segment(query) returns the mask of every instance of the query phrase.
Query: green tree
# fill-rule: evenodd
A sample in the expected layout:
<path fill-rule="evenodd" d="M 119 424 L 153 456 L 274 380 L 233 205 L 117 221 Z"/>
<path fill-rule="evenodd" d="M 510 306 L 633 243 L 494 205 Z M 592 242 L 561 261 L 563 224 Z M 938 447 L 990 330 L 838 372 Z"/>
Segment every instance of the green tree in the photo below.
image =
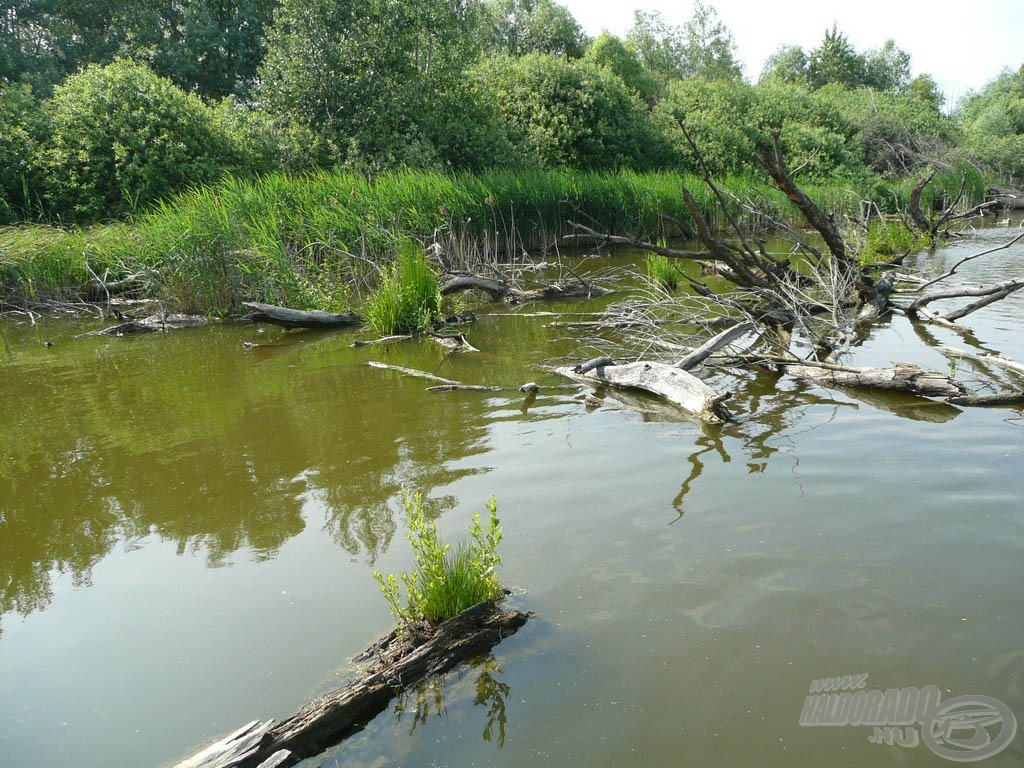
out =
<path fill-rule="evenodd" d="M 667 140 L 653 127 L 643 102 L 608 68 L 544 54 L 531 54 L 522 57 L 497 57 L 480 62 L 475 73 L 504 122 L 510 141 L 526 162 L 543 167 L 570 167 L 593 170 L 627 167 L 640 170 L 658 167 L 672 160 Z"/>
<path fill-rule="evenodd" d="M 809 54 L 807 67 L 808 79 L 812 87 L 820 88 L 829 83 L 839 84 L 849 89 L 854 89 L 866 83 L 866 62 L 864 57 L 856 51 L 846 36 L 834 27 L 825 34 L 823 42 Z"/>
<path fill-rule="evenodd" d="M 0 222 L 7 223 L 25 217 L 41 195 L 43 179 L 38 166 L 39 150 L 49 142 L 49 125 L 41 103 L 26 84 L 0 84 Z"/>
<path fill-rule="evenodd" d="M 587 40 L 582 28 L 566 7 L 550 0 L 485 0 L 483 18 L 485 31 L 490 41 L 487 47 L 496 52 L 514 56 L 530 53 L 543 53 L 578 58 L 583 55 Z"/>
<path fill-rule="evenodd" d="M 54 213 L 80 222 L 120 216 L 187 186 L 213 182 L 238 162 L 228 136 L 218 128 L 213 113 L 198 97 L 186 94 L 165 78 L 158 77 L 148 67 L 118 59 L 107 66 L 91 65 L 56 88 L 47 108 L 53 131 L 52 143 L 42 155 L 42 165 L 50 180 L 47 197 Z"/>
<path fill-rule="evenodd" d="M 686 34 L 682 28 L 668 23 L 660 12 L 635 11 L 634 22 L 626 37 L 626 41 L 636 52 L 643 66 L 663 83 L 673 79 L 681 79 L 684 75 L 684 61 L 686 53 Z"/>
<path fill-rule="evenodd" d="M 979 92 L 971 95 L 962 101 L 957 114 L 963 131 L 963 148 L 974 159 L 1012 184 L 1017 185 L 1024 183 L 1024 65 L 1018 71 L 1006 70 Z"/>
<path fill-rule="evenodd" d="M 329 137 L 351 160 L 370 163 L 422 165 L 441 161 L 428 136 L 443 129 L 430 121 L 438 102 L 457 92 L 456 85 L 466 62 L 476 54 L 469 35 L 477 26 L 469 5 L 452 0 L 283 0 L 267 36 L 267 54 L 260 72 L 259 100 L 268 110 L 289 116 Z"/>
<path fill-rule="evenodd" d="M 714 7 L 699 0 L 695 0 L 694 15 L 684 24 L 685 40 L 682 71 L 684 77 L 693 77 L 708 80 L 738 80 L 742 78 L 742 69 L 736 58 L 736 47 L 732 34 L 719 18 Z"/>
<path fill-rule="evenodd" d="M 629 87 L 636 92 L 645 103 L 653 104 L 656 87 L 653 77 L 644 67 L 633 47 L 619 38 L 604 31 L 589 46 L 584 57 L 585 61 L 607 68 L 616 75 Z"/>
<path fill-rule="evenodd" d="M 768 58 L 764 64 L 760 78 L 761 83 L 773 80 L 799 84 L 808 82 L 808 57 L 801 47 L 793 45 L 784 45 Z"/>
<path fill-rule="evenodd" d="M 230 95 L 246 96 L 257 80 L 257 72 L 265 53 L 263 38 L 265 29 L 271 21 L 278 0 L 191 0 L 190 2 L 169 4 L 165 15 L 160 20 L 161 34 L 159 43 L 148 58 L 155 71 L 170 78 L 183 89 L 195 92 L 215 100 Z"/>
<path fill-rule="evenodd" d="M 865 76 L 864 85 L 882 91 L 904 91 L 910 83 L 910 54 L 898 48 L 892 39 L 887 39 L 882 48 L 870 51 L 864 56 L 865 68 Z"/>

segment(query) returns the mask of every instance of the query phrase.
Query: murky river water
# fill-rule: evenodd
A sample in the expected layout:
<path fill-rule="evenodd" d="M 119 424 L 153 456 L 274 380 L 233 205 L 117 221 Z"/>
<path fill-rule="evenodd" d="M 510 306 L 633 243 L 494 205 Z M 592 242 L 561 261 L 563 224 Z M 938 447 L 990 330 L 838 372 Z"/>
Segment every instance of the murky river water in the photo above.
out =
<path fill-rule="evenodd" d="M 900 396 L 858 395 L 773 376 L 710 377 L 717 386 L 736 389 L 734 425 L 711 426 L 622 407 L 611 393 L 600 408 L 587 409 L 579 389 L 539 370 L 541 362 L 580 346 L 548 318 L 483 316 L 468 334 L 481 353 L 452 358 L 425 342 L 352 349 L 353 333 L 286 332 L 240 324 L 137 338 L 78 337 L 90 326 L 47 319 L 35 326 L 4 324 L 0 390 L 0 766 L 134 768 L 167 764 L 212 737 L 259 717 L 283 716 L 345 680 L 349 659 L 393 625 L 370 572 L 402 570 L 412 564 L 398 492 L 403 485 L 425 493 L 446 537 L 456 538 L 492 493 L 497 496 L 505 533 L 501 577 L 515 592 L 508 602 L 537 616 L 486 659 L 404 698 L 360 733 L 307 765 L 932 766 L 946 763 L 927 748 L 871 743 L 871 726 L 805 727 L 799 723 L 812 680 L 867 673 L 866 690 L 938 686 L 944 698 L 973 694 L 994 697 L 1024 718 L 1024 416 L 1014 409 L 957 409 Z M 877 330 L 853 362 L 870 365 L 905 359 L 949 371 L 950 363 L 925 342 L 968 346 L 970 340 L 940 329 L 920 334 L 899 316 Z M 1024 297 L 1017 296 L 967 318 L 984 348 L 1024 362 Z M 501 392 L 426 393 L 425 382 L 365 365 L 372 359 L 502 388 Z M 1024 274 L 1024 244 L 965 267 L 964 280 Z M 1008 239 L 1006 230 L 991 230 L 943 255 L 946 261 Z M 984 764 L 1021 765 L 1024 738 Z M 529 406 L 516 387 L 532 379 L 543 387 Z M 558 312 L 591 310 L 579 303 L 545 307 Z M 966 362 L 956 372 L 971 383 L 980 378 Z"/>

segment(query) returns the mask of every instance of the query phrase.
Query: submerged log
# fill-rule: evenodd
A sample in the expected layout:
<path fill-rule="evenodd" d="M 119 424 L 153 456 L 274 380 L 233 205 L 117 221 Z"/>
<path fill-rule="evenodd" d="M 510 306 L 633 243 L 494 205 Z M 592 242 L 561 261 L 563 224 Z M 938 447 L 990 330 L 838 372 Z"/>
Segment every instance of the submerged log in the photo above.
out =
<path fill-rule="evenodd" d="M 950 398 L 970 394 L 964 385 L 940 372 L 925 370 L 911 364 L 897 363 L 891 368 L 852 368 L 803 364 L 790 364 L 785 367 L 789 374 L 813 380 L 825 386 L 862 388 L 901 392 L 927 397 L 937 397 Z"/>
<path fill-rule="evenodd" d="M 362 317 L 356 313 L 332 313 L 319 310 L 299 310 L 256 302 L 243 302 L 243 305 L 253 309 L 244 317 L 254 322 L 271 324 L 289 328 L 326 328 L 350 326 L 362 323 Z"/>
<path fill-rule="evenodd" d="M 556 372 L 568 378 L 591 384 L 598 383 L 630 389 L 642 390 L 658 396 L 692 414 L 709 421 L 728 421 L 733 417 L 724 404 L 732 393 L 719 394 L 691 374 L 670 365 L 656 362 L 637 362 L 619 365 L 602 364 L 584 371 L 582 366 L 557 368 Z"/>
<path fill-rule="evenodd" d="M 367 365 L 375 368 L 395 371 L 404 375 L 436 382 L 437 386 L 427 387 L 427 391 L 436 392 L 459 391 L 500 391 L 501 387 L 478 385 L 468 385 L 461 382 L 442 377 L 420 370 L 385 363 L 377 361 L 368 361 Z"/>
<path fill-rule="evenodd" d="M 528 614 L 518 611 L 501 612 L 496 601 L 489 601 L 472 607 L 455 617 L 435 627 L 424 624 L 393 632 L 356 658 L 357 662 L 370 662 L 370 666 L 356 679 L 339 689 L 317 699 L 290 717 L 276 724 L 254 722 L 179 764 L 173 768 L 270 768 L 277 765 L 290 765 L 316 754 L 361 728 L 383 710 L 393 697 L 427 677 L 447 672 L 458 664 L 486 651 L 521 628 L 529 618 Z M 238 740 L 243 738 L 248 750 L 239 755 Z M 253 743 L 250 732 L 260 736 Z"/>
<path fill-rule="evenodd" d="M 581 281 L 567 285 L 553 284 L 538 289 L 521 290 L 504 283 L 480 275 L 463 275 L 451 279 L 441 287 L 440 292 L 444 296 L 469 290 L 481 290 L 488 293 L 494 301 L 505 301 L 511 304 L 520 304 L 528 302 L 566 299 L 573 298 L 589 298 L 606 295 L 609 291 L 597 285 Z"/>
<path fill-rule="evenodd" d="M 200 315 L 190 315 L 161 312 L 142 319 L 130 319 L 113 326 L 90 332 L 88 335 L 121 336 L 157 332 L 164 332 L 184 328 L 200 326 L 209 324 L 210 318 Z"/>

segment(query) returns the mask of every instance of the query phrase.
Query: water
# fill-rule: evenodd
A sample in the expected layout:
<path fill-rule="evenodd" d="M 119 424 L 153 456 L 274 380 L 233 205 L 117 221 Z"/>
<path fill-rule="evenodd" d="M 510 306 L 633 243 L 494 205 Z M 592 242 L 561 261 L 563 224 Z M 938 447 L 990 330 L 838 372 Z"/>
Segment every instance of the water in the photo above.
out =
<path fill-rule="evenodd" d="M 402 485 L 424 492 L 445 536 L 455 538 L 494 493 L 505 529 L 502 571 L 512 606 L 537 612 L 534 619 L 485 658 L 405 696 L 357 735 L 305 765 L 669 766 L 937 765 L 929 749 L 872 744 L 870 727 L 801 728 L 799 720 L 811 680 L 867 672 L 869 689 L 937 685 L 946 698 L 970 693 L 996 697 L 1024 718 L 1024 516 L 1024 417 L 1014 409 L 956 409 L 907 397 L 835 391 L 767 374 L 709 376 L 715 386 L 736 390 L 737 423 L 715 426 L 623 406 L 612 393 L 601 408 L 587 409 L 577 387 L 541 371 L 540 362 L 585 346 L 545 317 L 483 317 L 468 334 L 481 353 L 452 358 L 425 342 L 351 349 L 352 333 L 287 332 L 235 324 L 135 338 L 78 337 L 91 325 L 56 321 L 2 326 L 9 350 L 0 382 L 0 766 L 157 767 L 256 717 L 283 716 L 347 679 L 349 659 L 392 626 L 371 572 L 408 569 L 411 559 L 399 497 Z M 918 332 L 899 316 L 877 329 L 853 360 L 862 365 L 904 360 L 949 370 L 935 343 L 968 348 L 975 341 L 941 329 Z M 964 321 L 987 350 L 1024 362 L 1024 300 L 1019 294 Z M 500 392 L 426 393 L 424 382 L 366 366 L 370 359 L 431 371 L 461 381 L 501 386 Z M 964 266 L 962 279 L 990 281 L 1024 273 L 1024 246 Z M 942 255 L 946 263 L 1008 238 L 1006 230 L 990 230 Z M 985 765 L 1020 765 L 1024 754 L 1021 738 Z M 533 379 L 543 388 L 529 405 L 516 387 Z M 976 384 L 982 377 L 962 361 L 957 376 Z M 590 311 L 592 304 L 542 306 L 553 311 Z"/>

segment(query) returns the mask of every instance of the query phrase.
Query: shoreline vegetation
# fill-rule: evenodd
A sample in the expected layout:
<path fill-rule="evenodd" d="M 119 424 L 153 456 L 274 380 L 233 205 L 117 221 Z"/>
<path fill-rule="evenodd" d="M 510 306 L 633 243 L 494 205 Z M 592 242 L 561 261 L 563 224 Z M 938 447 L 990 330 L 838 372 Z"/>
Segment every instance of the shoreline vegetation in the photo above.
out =
<path fill-rule="evenodd" d="M 721 229 L 726 223 L 717 199 L 697 176 L 666 172 L 501 171 L 451 174 L 408 170 L 388 172 L 374 178 L 341 171 L 292 176 L 279 174 L 252 181 L 233 179 L 178 195 L 129 221 L 68 228 L 45 225 L 19 225 L 0 229 L 0 304 L 9 308 L 36 309 L 88 300 L 92 286 L 130 278 L 135 295 L 162 299 L 171 311 L 225 316 L 240 313 L 244 300 L 340 312 L 360 306 L 381 276 L 410 245 L 420 244 L 439 268 L 450 272 L 468 264 L 497 262 L 519 254 L 558 251 L 560 238 L 571 233 L 573 220 L 608 232 L 653 240 L 676 241 L 693 237 L 693 225 L 680 191 L 689 188 L 710 221 Z M 747 228 L 762 232 L 780 225 L 800 226 L 783 193 L 754 177 L 732 177 L 719 184 L 727 193 L 728 213 Z M 839 184 L 807 188 L 833 217 L 859 219 L 869 191 Z M 905 206 L 910 183 L 885 190 L 895 210 Z"/>

